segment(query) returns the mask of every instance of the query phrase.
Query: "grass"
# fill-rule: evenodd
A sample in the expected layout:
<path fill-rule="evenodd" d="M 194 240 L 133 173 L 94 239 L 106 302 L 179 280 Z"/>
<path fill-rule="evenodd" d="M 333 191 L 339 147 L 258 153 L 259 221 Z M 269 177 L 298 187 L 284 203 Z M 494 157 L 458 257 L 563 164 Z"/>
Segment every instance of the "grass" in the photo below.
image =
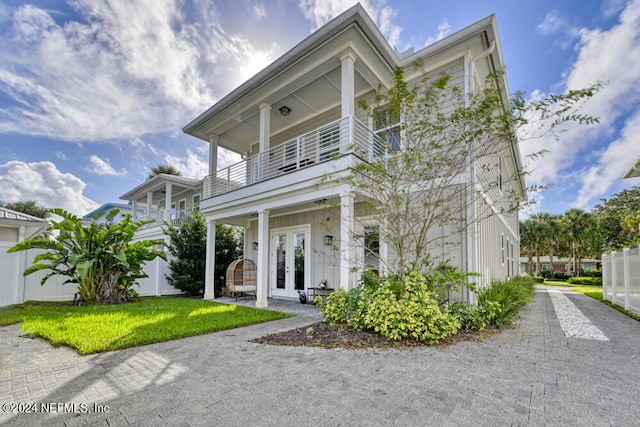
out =
<path fill-rule="evenodd" d="M 585 295 L 597 300 L 638 321 L 640 321 L 640 316 L 608 301 L 603 298 L 603 290 L 601 286 L 597 285 L 578 285 L 570 284 L 564 281 L 550 280 L 545 280 L 544 285 L 557 286 L 565 286 L 570 287 L 574 291 Z"/>
<path fill-rule="evenodd" d="M 71 306 L 66 303 L 52 303 L 30 302 L 0 309 L 0 326 L 21 323 L 21 328 L 29 334 L 46 339 L 54 346 L 66 345 L 76 350 L 83 355 L 115 350 L 203 334 L 285 318 L 288 314 L 279 312 L 185 298 L 161 297 L 141 298 L 135 302 L 117 305 Z"/>

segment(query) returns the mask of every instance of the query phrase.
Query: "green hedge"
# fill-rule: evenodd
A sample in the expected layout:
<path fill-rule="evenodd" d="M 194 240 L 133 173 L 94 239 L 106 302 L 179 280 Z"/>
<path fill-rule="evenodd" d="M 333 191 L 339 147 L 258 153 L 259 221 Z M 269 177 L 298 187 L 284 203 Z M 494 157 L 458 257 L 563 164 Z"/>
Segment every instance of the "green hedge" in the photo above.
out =
<path fill-rule="evenodd" d="M 580 285 L 595 286 L 602 286 L 602 278 L 600 277 L 573 277 L 566 280 L 570 284 Z"/>

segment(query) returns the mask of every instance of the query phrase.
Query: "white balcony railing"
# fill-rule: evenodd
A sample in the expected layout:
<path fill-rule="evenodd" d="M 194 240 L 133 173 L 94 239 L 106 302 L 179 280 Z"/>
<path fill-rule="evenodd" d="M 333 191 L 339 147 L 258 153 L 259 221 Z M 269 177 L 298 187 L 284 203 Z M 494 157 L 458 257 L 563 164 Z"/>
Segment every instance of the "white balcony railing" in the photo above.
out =
<path fill-rule="evenodd" d="M 137 215 L 136 220 L 153 220 L 154 222 L 145 225 L 143 228 L 147 228 L 159 226 L 164 226 L 165 221 L 173 225 L 179 225 L 183 222 L 190 223 L 192 218 L 192 211 L 178 211 L 175 209 L 165 210 L 167 209 L 161 209 L 159 210 L 153 210 L 147 214 L 146 213 Z"/>
<path fill-rule="evenodd" d="M 330 123 L 256 155 L 243 160 L 224 169 L 218 170 L 216 174 L 205 177 L 203 190 L 204 198 L 209 198 L 276 177 L 290 173 L 349 154 L 355 154 L 364 160 L 369 161 L 384 151 L 381 139 L 354 117 L 348 117 Z"/>

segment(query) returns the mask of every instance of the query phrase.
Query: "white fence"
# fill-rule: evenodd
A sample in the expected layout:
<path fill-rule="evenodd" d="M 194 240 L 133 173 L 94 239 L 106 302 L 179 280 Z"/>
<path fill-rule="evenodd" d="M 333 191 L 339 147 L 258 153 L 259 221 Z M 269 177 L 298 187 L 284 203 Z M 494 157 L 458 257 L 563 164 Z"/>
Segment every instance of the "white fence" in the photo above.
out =
<path fill-rule="evenodd" d="M 26 268 L 31 265 L 34 258 L 39 251 L 31 250 L 14 253 L 7 253 L 8 249 L 16 243 L 0 242 L 0 307 L 32 300 L 39 301 L 72 301 L 77 290 L 77 286 L 73 284 L 62 285 L 64 278 L 59 276 L 51 277 L 44 286 L 40 285 L 41 279 L 46 275 L 48 270 L 37 272 L 25 277 L 23 273 Z M 134 286 L 134 290 L 143 296 L 154 296 L 176 294 L 182 293 L 168 284 L 165 274 L 169 273 L 168 263 L 160 258 L 147 263 L 144 270 L 150 277 L 138 280 L 140 287 Z"/>
<path fill-rule="evenodd" d="M 603 297 L 607 300 L 628 310 L 640 315 L 640 246 L 630 249 L 626 248 L 621 252 L 614 252 L 602 256 L 603 286 Z"/>

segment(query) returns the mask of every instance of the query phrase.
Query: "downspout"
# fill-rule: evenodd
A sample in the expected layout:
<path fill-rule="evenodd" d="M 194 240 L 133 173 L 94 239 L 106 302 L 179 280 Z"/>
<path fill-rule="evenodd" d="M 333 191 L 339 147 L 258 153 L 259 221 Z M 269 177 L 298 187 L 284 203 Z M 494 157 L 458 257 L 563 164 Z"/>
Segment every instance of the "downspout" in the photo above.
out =
<path fill-rule="evenodd" d="M 467 244 L 467 256 L 468 260 L 467 265 L 468 271 L 477 273 L 477 258 L 478 248 L 475 212 L 475 181 L 474 164 L 470 161 L 469 170 L 469 177 L 470 179 L 469 186 L 467 214 L 472 221 L 467 232 L 467 242 L 469 242 L 470 235 L 472 244 Z M 482 52 L 474 58 L 469 61 L 467 70 L 468 80 L 466 98 L 466 106 L 469 106 L 469 96 L 475 89 L 475 80 L 474 76 L 475 68 L 475 63 L 479 60 L 488 56 L 494 51 L 496 45 L 495 41 L 491 41 L 489 48 Z M 476 305 L 477 301 L 474 293 L 470 292 L 468 288 L 466 290 L 467 294 L 466 298 L 469 305 Z M 470 148 L 470 154 L 472 160 L 475 156 L 473 143 Z M 470 279 L 477 283 L 475 277 Z"/>

